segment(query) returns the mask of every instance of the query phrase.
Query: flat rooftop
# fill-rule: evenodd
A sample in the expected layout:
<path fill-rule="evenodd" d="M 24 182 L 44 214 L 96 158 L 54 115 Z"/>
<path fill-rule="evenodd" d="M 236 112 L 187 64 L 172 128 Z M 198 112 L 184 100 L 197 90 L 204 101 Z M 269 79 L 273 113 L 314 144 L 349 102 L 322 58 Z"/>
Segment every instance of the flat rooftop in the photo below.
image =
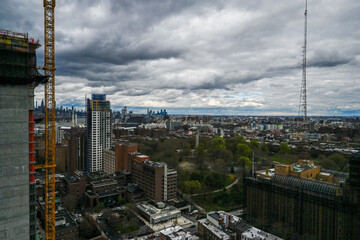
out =
<path fill-rule="evenodd" d="M 165 163 L 161 162 L 155 162 L 147 160 L 146 159 L 143 163 L 143 164 L 154 167 L 161 167 L 165 166 Z"/>
<path fill-rule="evenodd" d="M 251 227 L 242 234 L 246 239 L 261 240 L 283 240 L 283 239 L 268 233 L 254 227 Z"/>
<path fill-rule="evenodd" d="M 95 187 L 100 187 L 105 186 L 118 184 L 116 180 L 112 179 L 108 179 L 100 181 L 95 181 L 91 182 L 91 186 L 92 185 Z"/>
<path fill-rule="evenodd" d="M 198 237 L 193 235 L 188 232 L 185 232 L 182 227 L 178 226 L 174 226 L 163 230 L 159 232 L 163 235 L 166 236 L 172 240 L 195 240 L 199 239 Z"/>
<path fill-rule="evenodd" d="M 75 183 L 79 182 L 79 181 L 78 177 L 70 175 L 71 174 L 67 174 L 65 177 L 65 181 L 70 184 L 73 183 Z"/>
<path fill-rule="evenodd" d="M 199 219 L 199 224 L 203 225 L 206 228 L 210 231 L 217 237 L 220 239 L 226 240 L 230 240 L 231 238 L 224 232 L 211 223 L 206 219 L 201 219 L 200 221 Z"/>

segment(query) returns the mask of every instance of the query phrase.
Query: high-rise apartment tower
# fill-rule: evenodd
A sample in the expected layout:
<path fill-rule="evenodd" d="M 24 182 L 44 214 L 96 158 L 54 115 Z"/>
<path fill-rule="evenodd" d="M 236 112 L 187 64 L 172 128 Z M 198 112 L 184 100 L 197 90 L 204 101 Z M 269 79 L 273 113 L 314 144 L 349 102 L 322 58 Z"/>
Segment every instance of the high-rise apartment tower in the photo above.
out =
<path fill-rule="evenodd" d="M 106 100 L 106 94 L 92 94 L 92 98 L 87 100 L 87 135 L 88 157 L 87 168 L 89 172 L 95 172 L 103 170 L 103 150 L 111 148 L 111 142 L 112 126 L 111 115 L 110 102 Z"/>

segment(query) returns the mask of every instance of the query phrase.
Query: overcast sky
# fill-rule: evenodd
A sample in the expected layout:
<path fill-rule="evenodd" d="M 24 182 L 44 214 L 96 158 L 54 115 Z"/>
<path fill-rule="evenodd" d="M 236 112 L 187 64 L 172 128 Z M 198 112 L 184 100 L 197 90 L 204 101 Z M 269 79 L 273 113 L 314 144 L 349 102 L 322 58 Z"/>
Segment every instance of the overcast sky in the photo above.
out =
<path fill-rule="evenodd" d="M 304 0 L 253 0 L 249 1 L 229 0 L 224 1 L 162 0 L 125 1 L 115 0 L 58 0 L 55 10 L 56 22 L 56 95 L 57 105 L 83 107 L 85 94 L 96 93 L 106 93 L 114 110 L 126 105 L 138 112 L 146 108 L 167 108 L 169 113 L 282 115 L 297 115 L 299 103 L 301 78 L 301 66 L 304 26 Z M 360 115 L 360 0 L 308 0 L 308 111 L 310 115 Z M 43 0 L 0 0 L 0 28 L 15 31 L 29 33 L 30 37 L 39 38 L 43 42 Z M 43 48 L 38 49 L 38 65 L 43 65 Z M 43 99 L 43 87 L 37 87 L 36 99 Z"/>

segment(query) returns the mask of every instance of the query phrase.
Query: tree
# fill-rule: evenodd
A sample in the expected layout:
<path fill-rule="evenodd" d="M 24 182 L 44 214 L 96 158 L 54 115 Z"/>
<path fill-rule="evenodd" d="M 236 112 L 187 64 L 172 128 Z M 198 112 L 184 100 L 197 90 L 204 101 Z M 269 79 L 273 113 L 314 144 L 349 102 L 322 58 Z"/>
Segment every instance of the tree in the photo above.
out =
<path fill-rule="evenodd" d="M 106 218 L 106 222 L 110 227 L 111 229 L 116 230 L 119 225 L 120 224 L 122 219 L 124 220 L 125 218 L 126 217 L 122 214 L 113 214 L 111 215 Z"/>
<path fill-rule="evenodd" d="M 126 201 L 121 195 L 122 194 L 119 194 L 118 199 L 118 203 L 119 205 L 123 205 Z"/>
<path fill-rule="evenodd" d="M 83 219 L 80 224 L 79 227 L 79 232 L 80 236 L 84 236 L 83 237 L 88 239 L 89 238 L 93 237 L 91 233 L 92 233 L 92 229 L 91 225 L 88 220 L 84 219 Z"/>
<path fill-rule="evenodd" d="M 256 149 L 259 148 L 260 144 L 258 141 L 251 139 L 250 141 L 250 145 L 252 149 Z"/>
<path fill-rule="evenodd" d="M 236 152 L 236 148 L 237 144 L 241 143 L 245 144 L 246 143 L 245 139 L 241 136 L 236 136 L 232 138 L 227 140 L 226 143 L 226 145 L 227 149 L 228 149 L 234 153 Z"/>
<path fill-rule="evenodd" d="M 184 184 L 184 188 L 185 192 L 192 194 L 195 192 L 199 192 L 201 189 L 201 183 L 197 180 L 192 180 L 190 181 L 185 181 Z"/>
<path fill-rule="evenodd" d="M 335 153 L 330 156 L 329 155 L 329 159 L 333 161 L 338 167 L 342 172 L 348 164 L 348 160 L 342 155 L 338 153 Z"/>
<path fill-rule="evenodd" d="M 336 163 L 332 160 L 328 158 L 329 159 L 325 159 L 321 161 L 320 160 L 320 164 L 323 168 L 331 170 L 338 170 L 338 167 Z"/>
<path fill-rule="evenodd" d="M 244 170 L 245 169 L 252 164 L 250 158 L 246 157 L 239 157 L 238 161 L 240 168 L 241 166 Z"/>
<path fill-rule="evenodd" d="M 198 155 L 195 160 L 196 169 L 200 170 L 201 175 L 206 168 L 204 157 L 203 155 Z"/>
<path fill-rule="evenodd" d="M 205 151 L 205 147 L 204 143 L 200 142 L 202 143 L 199 143 L 199 145 L 196 150 L 197 150 L 197 154 L 200 155 L 204 155 Z"/>
<path fill-rule="evenodd" d="M 220 159 L 216 159 L 215 164 L 215 168 L 213 170 L 219 174 L 220 174 L 224 176 L 225 176 L 225 174 L 227 170 L 227 165 L 225 161 L 226 160 Z"/>
<path fill-rule="evenodd" d="M 201 173 L 197 171 L 193 171 L 192 173 L 191 171 L 190 180 L 198 180 L 200 183 L 203 179 L 203 175 L 201 174 L 199 174 Z"/>
<path fill-rule="evenodd" d="M 290 153 L 291 149 L 288 145 L 288 143 L 283 142 L 279 144 L 281 145 L 280 146 L 279 153 L 281 154 L 285 154 Z"/>
<path fill-rule="evenodd" d="M 233 160 L 233 156 L 232 152 L 226 149 L 219 148 L 215 150 L 214 150 L 212 154 L 215 159 L 222 159 L 226 161 L 227 162 L 229 162 Z"/>
<path fill-rule="evenodd" d="M 261 150 L 266 153 L 269 153 L 269 149 L 267 145 L 268 144 L 263 143 L 262 145 L 261 143 Z"/>
<path fill-rule="evenodd" d="M 100 235 L 100 233 L 97 227 L 97 224 L 94 218 L 90 215 L 86 213 L 83 219 L 81 221 L 79 228 L 79 235 L 83 237 L 85 239 L 90 239 Z"/>
<path fill-rule="evenodd" d="M 149 156 L 153 155 L 154 152 L 152 148 L 149 146 L 142 143 L 138 143 L 137 145 L 138 145 L 139 152 L 144 153 L 142 154 L 151 155 Z"/>
<path fill-rule="evenodd" d="M 98 213 L 99 212 L 105 207 L 104 203 L 102 202 L 100 202 L 94 209 L 94 211 Z"/>
<path fill-rule="evenodd" d="M 234 175 L 232 174 L 230 174 L 229 177 L 232 183 L 233 182 L 236 180 L 236 179 Z"/>
<path fill-rule="evenodd" d="M 226 149 L 225 140 L 224 138 L 220 137 L 214 137 L 216 138 L 212 139 L 210 149 L 211 153 L 212 152 L 218 149 Z"/>
<path fill-rule="evenodd" d="M 97 230 L 96 225 L 92 224 L 85 218 L 81 221 L 81 222 L 79 226 L 79 235 L 83 237 L 85 239 L 90 239 L 99 235 L 101 233 Z"/>
<path fill-rule="evenodd" d="M 246 144 L 238 144 L 236 148 L 237 148 L 237 149 L 236 153 L 240 156 L 245 157 L 251 157 L 252 153 L 252 149 Z"/>
<path fill-rule="evenodd" d="M 238 184 L 233 185 L 230 190 L 230 194 L 229 195 L 230 199 L 238 204 L 242 204 L 243 202 L 243 190 L 242 186 L 238 183 Z"/>

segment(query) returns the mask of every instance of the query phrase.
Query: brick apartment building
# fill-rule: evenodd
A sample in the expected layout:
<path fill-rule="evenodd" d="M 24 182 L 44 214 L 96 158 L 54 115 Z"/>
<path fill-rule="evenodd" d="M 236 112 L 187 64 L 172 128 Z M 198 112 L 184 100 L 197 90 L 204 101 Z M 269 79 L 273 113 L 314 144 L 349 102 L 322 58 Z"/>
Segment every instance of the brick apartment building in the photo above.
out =
<path fill-rule="evenodd" d="M 63 173 L 67 171 L 68 165 L 68 146 L 63 144 L 56 144 L 55 151 L 56 170 L 57 173 Z"/>
<path fill-rule="evenodd" d="M 68 172 L 71 174 L 76 173 L 74 172 L 78 170 L 81 171 L 86 170 L 87 166 L 86 159 L 86 128 L 72 127 L 70 131 L 67 131 L 65 136 L 68 140 L 68 154 L 69 158 L 68 167 Z"/>
<path fill-rule="evenodd" d="M 68 174 L 64 175 L 66 176 L 62 179 L 62 183 L 60 184 L 59 191 L 64 197 L 65 195 L 64 204 L 69 209 L 75 209 L 79 203 L 80 200 L 84 195 L 86 188 L 86 178 L 81 172 L 77 172 L 72 175 Z"/>
<path fill-rule="evenodd" d="M 115 151 L 112 149 L 104 149 L 103 153 L 104 155 L 103 160 L 104 158 L 104 172 L 108 174 L 114 174 L 116 170 L 116 162 Z"/>
<path fill-rule="evenodd" d="M 113 174 L 118 171 L 123 170 L 131 171 L 131 159 L 129 158 L 129 154 L 131 153 L 135 153 L 139 150 L 136 144 L 128 143 L 124 143 L 118 144 L 120 143 L 114 145 L 116 146 L 112 149 L 108 149 L 104 150 L 104 172 L 108 174 Z"/>
<path fill-rule="evenodd" d="M 172 169 L 168 169 L 166 164 L 161 162 L 156 162 L 150 161 L 148 156 L 142 155 L 134 155 L 132 162 L 132 177 L 133 182 L 138 184 L 139 186 L 149 198 L 155 202 L 165 201 L 176 198 L 177 184 L 177 172 Z"/>

